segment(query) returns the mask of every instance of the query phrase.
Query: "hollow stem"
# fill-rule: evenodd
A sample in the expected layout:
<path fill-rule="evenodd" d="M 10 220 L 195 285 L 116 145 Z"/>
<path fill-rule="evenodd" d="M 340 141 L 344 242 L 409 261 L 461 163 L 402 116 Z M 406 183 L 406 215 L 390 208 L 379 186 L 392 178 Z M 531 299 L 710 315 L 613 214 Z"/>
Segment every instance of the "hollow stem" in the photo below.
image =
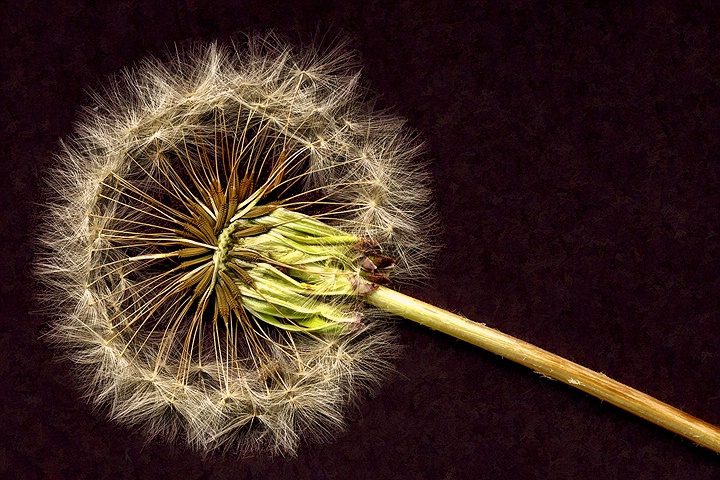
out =
<path fill-rule="evenodd" d="M 720 454 L 720 432 L 719 428 L 606 376 L 528 343 L 501 332 L 387 288 L 381 286 L 364 297 L 365 301 L 386 311 L 416 322 L 460 339 L 506 358 L 593 395 L 664 428 L 689 439 Z"/>

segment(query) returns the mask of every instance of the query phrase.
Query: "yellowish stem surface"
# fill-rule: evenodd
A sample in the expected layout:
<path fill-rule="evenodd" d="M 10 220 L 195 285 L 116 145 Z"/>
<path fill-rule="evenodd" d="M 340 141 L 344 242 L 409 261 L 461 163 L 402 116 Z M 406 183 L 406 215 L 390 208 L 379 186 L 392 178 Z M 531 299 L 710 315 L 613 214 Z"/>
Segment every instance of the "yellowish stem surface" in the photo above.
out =
<path fill-rule="evenodd" d="M 365 301 L 384 310 L 455 337 L 511 360 L 586 392 L 660 426 L 689 439 L 720 454 L 720 432 L 719 428 L 606 376 L 516 338 L 385 287 L 380 287 L 365 297 Z"/>

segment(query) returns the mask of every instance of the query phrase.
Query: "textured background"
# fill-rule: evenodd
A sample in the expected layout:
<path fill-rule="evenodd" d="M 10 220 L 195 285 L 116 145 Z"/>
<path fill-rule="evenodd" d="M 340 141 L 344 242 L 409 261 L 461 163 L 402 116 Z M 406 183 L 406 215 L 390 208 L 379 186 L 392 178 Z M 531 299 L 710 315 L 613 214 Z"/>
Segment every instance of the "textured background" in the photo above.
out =
<path fill-rule="evenodd" d="M 41 181 L 61 138 L 70 134 L 89 87 L 100 86 L 105 77 L 151 53 L 161 54 L 178 42 L 219 39 L 274 28 L 294 38 L 349 36 L 361 55 L 367 85 L 379 95 L 378 104 L 405 116 L 426 142 L 436 182 L 438 208 L 445 225 L 435 280 L 409 293 L 505 331 L 621 380 L 713 423 L 720 424 L 720 68 L 717 9 L 708 2 L 690 7 L 665 5 L 605 8 L 594 2 L 568 7 L 539 2 L 449 1 L 302 2 L 193 0 L 168 2 L 110 1 L 98 2 L 59 1 L 41 8 L 33 1 L 0 7 L 0 68 L 3 72 L 0 107 L 0 379 L 0 477 L 37 479 L 312 479 L 568 479 L 577 478 L 720 479 L 720 456 L 577 391 L 494 356 L 418 326 L 399 324 L 404 350 L 395 374 L 378 394 L 351 414 L 347 430 L 329 445 L 302 447 L 296 459 L 203 457 L 176 446 L 145 442 L 139 434 L 111 424 L 79 398 L 73 379 L 40 338 L 48 319 L 33 313 L 30 263 L 35 211 L 42 213 Z"/>

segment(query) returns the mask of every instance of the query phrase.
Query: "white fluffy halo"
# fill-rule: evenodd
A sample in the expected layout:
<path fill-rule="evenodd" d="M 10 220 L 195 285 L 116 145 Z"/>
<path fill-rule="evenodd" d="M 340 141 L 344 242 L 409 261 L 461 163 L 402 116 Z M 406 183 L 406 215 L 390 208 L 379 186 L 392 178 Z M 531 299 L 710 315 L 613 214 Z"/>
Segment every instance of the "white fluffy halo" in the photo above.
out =
<path fill-rule="evenodd" d="M 87 396 L 118 422 L 143 427 L 151 437 L 182 438 L 199 451 L 225 450 L 295 452 L 302 435 L 324 439 L 342 426 L 344 409 L 360 395 L 376 386 L 388 368 L 393 353 L 392 334 L 352 297 L 322 304 L 324 315 L 354 324 L 353 328 L 298 331 L 242 330 L 261 321 L 228 293 L 241 287 L 228 283 L 225 301 L 219 292 L 214 304 L 198 285 L 204 285 L 202 266 L 218 266 L 217 244 L 239 205 L 212 200 L 234 189 L 262 191 L 263 202 L 303 213 L 355 237 L 395 262 L 391 277 L 402 280 L 422 277 L 434 249 L 432 238 L 435 222 L 424 164 L 417 159 L 420 147 L 398 118 L 371 111 L 350 54 L 339 48 L 323 53 L 311 48 L 296 50 L 273 37 L 253 38 L 243 50 L 210 45 L 191 48 L 166 62 L 150 59 L 114 80 L 106 92 L 98 95 L 73 137 L 64 142 L 57 167 L 48 180 L 54 195 L 44 212 L 42 239 L 43 251 L 37 263 L 46 304 L 56 318 L 50 337 L 79 368 Z M 203 184 L 209 191 L 203 204 Z M 252 349 L 261 343 L 262 355 Z M 287 265 L 276 268 L 284 276 Z M 238 311 L 246 321 L 237 323 Z"/>

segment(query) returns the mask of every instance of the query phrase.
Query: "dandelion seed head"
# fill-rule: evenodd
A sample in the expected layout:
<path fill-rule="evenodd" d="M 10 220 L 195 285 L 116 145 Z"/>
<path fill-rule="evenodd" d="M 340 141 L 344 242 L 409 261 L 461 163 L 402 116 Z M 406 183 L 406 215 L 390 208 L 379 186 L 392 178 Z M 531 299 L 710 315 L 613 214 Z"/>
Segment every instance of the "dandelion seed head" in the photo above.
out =
<path fill-rule="evenodd" d="M 326 440 L 343 424 L 344 413 L 360 396 L 373 391 L 389 369 L 394 350 L 391 330 L 370 311 L 361 309 L 357 298 L 379 281 L 410 281 L 422 277 L 435 249 L 433 238 L 435 218 L 429 199 L 429 178 L 418 156 L 422 148 L 400 120 L 369 108 L 351 54 L 339 48 L 326 52 L 294 49 L 273 37 L 253 38 L 244 50 L 211 45 L 192 47 L 166 62 L 150 59 L 110 81 L 107 91 L 96 94 L 74 136 L 62 144 L 57 169 L 48 175 L 53 197 L 46 210 L 37 270 L 44 285 L 44 301 L 56 319 L 50 337 L 80 371 L 86 396 L 118 422 L 145 430 L 150 438 L 178 439 L 201 451 L 294 453 L 303 438 Z"/>

